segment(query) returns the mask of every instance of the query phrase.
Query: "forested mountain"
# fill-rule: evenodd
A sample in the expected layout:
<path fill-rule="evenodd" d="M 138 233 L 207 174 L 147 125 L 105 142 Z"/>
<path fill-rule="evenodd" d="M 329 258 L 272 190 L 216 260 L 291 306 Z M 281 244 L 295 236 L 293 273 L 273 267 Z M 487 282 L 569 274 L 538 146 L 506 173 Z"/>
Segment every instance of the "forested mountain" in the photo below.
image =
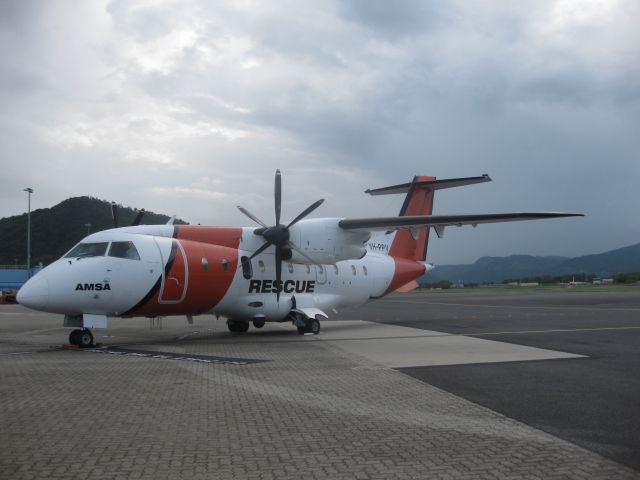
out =
<path fill-rule="evenodd" d="M 594 274 L 601 277 L 613 276 L 618 273 L 640 271 L 640 243 L 634 245 L 602 253 L 571 258 L 563 257 L 540 257 L 524 255 L 515 255 L 504 257 L 482 257 L 473 264 L 461 265 L 438 265 L 423 278 L 423 282 L 437 282 L 443 280 L 454 282 L 460 281 L 470 283 L 502 282 L 506 279 L 516 279 L 547 275 L 554 276 L 577 273 Z"/>
<path fill-rule="evenodd" d="M 31 211 L 31 240 L 32 266 L 42 261 L 45 265 L 57 259 L 87 234 L 87 224 L 91 224 L 91 233 L 113 227 L 110 202 L 86 196 L 70 198 L 50 208 Z M 26 264 L 27 213 L 20 215 L 0 219 L 0 265 Z M 130 225 L 138 211 L 128 207 L 118 206 L 119 226 Z M 169 220 L 168 216 L 146 211 L 141 224 L 164 224 Z M 178 219 L 175 223 L 185 223 Z"/>

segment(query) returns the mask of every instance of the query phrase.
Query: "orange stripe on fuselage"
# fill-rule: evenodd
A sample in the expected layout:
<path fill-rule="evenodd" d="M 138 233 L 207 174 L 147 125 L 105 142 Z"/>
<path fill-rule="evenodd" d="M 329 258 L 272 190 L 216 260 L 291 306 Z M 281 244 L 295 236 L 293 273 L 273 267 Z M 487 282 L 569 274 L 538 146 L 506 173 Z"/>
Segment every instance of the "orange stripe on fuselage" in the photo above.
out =
<path fill-rule="evenodd" d="M 238 248 L 242 232 L 241 228 L 225 227 L 176 226 L 175 241 L 180 243 L 185 251 L 188 270 L 188 282 L 185 299 L 179 303 L 168 304 L 159 302 L 160 288 L 159 282 L 147 301 L 142 305 L 128 312 L 126 316 L 150 316 L 200 314 L 210 311 L 226 294 L 232 282 L 238 267 Z M 165 275 L 165 285 L 162 300 L 179 300 L 183 293 L 185 264 L 185 260 L 180 248 L 176 246 L 176 251 Z"/>
<path fill-rule="evenodd" d="M 395 269 L 393 278 L 388 288 L 385 292 L 384 295 L 391 293 L 397 289 L 416 279 L 424 273 L 426 269 L 425 264 L 418 262 L 402 258 L 393 258 L 395 265 Z"/>
<path fill-rule="evenodd" d="M 174 238 L 221 246 L 237 249 L 239 245 L 242 234 L 242 228 L 233 227 L 200 226 L 198 225 L 176 225 L 175 228 Z"/>

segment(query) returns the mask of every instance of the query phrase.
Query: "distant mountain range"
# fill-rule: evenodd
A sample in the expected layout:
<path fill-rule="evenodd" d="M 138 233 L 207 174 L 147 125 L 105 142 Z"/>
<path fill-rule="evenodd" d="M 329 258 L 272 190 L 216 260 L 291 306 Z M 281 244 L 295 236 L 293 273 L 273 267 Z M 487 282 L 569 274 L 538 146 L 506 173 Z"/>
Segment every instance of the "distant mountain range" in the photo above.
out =
<path fill-rule="evenodd" d="M 88 228 L 93 232 L 113 228 L 110 203 L 104 200 L 84 196 L 67 199 L 51 208 L 38 209 L 31 212 L 32 258 L 32 265 L 42 262 L 48 264 L 60 257 L 87 234 Z M 0 265 L 26 264 L 27 213 L 20 215 L 0 219 Z M 119 205 L 118 213 L 120 226 L 130 225 L 138 210 Z M 164 224 L 171 217 L 146 211 L 141 224 Z M 179 219 L 175 223 L 185 223 Z"/>
<path fill-rule="evenodd" d="M 555 276 L 570 274 L 594 274 L 601 277 L 608 277 L 619 273 L 640 271 L 640 243 L 626 247 L 617 249 L 602 253 L 571 258 L 567 257 L 549 256 L 544 257 L 524 255 L 515 255 L 504 257 L 482 257 L 472 264 L 460 265 L 438 265 L 423 278 L 422 282 L 437 282 L 445 279 L 452 282 L 477 283 L 501 282 L 507 279 L 518 279 L 528 277 L 548 275 Z"/>

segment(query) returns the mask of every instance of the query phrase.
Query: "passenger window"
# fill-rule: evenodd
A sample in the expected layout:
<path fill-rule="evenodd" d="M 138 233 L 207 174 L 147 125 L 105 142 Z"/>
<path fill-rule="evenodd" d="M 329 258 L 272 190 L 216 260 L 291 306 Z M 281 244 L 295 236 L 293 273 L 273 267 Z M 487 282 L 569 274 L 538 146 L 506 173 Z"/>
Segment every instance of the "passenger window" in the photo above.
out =
<path fill-rule="evenodd" d="M 259 260 L 258 263 L 260 270 L 260 271 L 264 273 L 266 269 L 265 266 L 264 262 L 261 260 Z"/>
<path fill-rule="evenodd" d="M 293 273 L 294 269 L 293 264 L 290 262 L 288 265 L 288 269 L 289 273 Z"/>
<path fill-rule="evenodd" d="M 102 242 L 100 243 L 81 243 L 75 246 L 65 257 L 74 258 L 101 256 L 104 256 L 107 250 L 108 242 Z"/>
<path fill-rule="evenodd" d="M 352 273 L 355 277 L 356 273 L 356 269 L 355 265 L 353 265 L 351 266 L 352 272 Z"/>
<path fill-rule="evenodd" d="M 252 276 L 252 267 L 251 262 L 247 256 L 242 256 L 241 259 L 241 264 L 243 273 L 243 277 L 246 279 L 250 279 Z"/>
<path fill-rule="evenodd" d="M 333 266 L 335 274 L 337 275 L 339 274 L 339 270 L 337 265 L 334 265 L 334 268 Z"/>
<path fill-rule="evenodd" d="M 209 267 L 209 262 L 207 258 L 206 257 L 202 257 L 202 260 L 201 260 L 203 267 L 205 271 L 208 271 Z"/>
<path fill-rule="evenodd" d="M 128 259 L 136 260 L 140 260 L 140 257 L 136 248 L 132 241 L 124 241 L 122 242 L 112 242 L 108 255 L 112 257 Z"/>
<path fill-rule="evenodd" d="M 229 263 L 227 259 L 222 259 L 221 264 L 222 264 L 222 268 L 224 272 L 227 272 L 229 268 Z"/>
<path fill-rule="evenodd" d="M 367 268 L 367 267 L 363 265 L 363 271 L 365 276 L 367 276 L 368 273 Z"/>
<path fill-rule="evenodd" d="M 307 264 L 306 267 L 306 273 L 309 274 L 310 274 L 310 265 Z"/>

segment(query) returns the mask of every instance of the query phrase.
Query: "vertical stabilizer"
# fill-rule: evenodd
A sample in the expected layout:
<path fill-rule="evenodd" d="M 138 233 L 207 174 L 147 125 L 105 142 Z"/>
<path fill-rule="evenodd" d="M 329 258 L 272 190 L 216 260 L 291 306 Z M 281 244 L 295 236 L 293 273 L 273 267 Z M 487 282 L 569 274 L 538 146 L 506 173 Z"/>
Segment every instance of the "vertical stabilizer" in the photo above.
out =
<path fill-rule="evenodd" d="M 433 210 L 434 189 L 431 182 L 435 181 L 435 177 L 427 176 L 415 176 L 409 188 L 399 215 L 400 216 L 431 215 Z M 397 231 L 389 251 L 389 255 L 394 257 L 420 261 L 425 260 L 428 243 L 429 231 L 428 227 L 415 230 L 401 230 Z"/>
<path fill-rule="evenodd" d="M 438 180 L 432 176 L 417 176 L 409 183 L 369 190 L 364 192 L 373 195 L 382 195 L 407 193 L 399 216 L 417 216 L 432 215 L 433 209 L 434 191 L 441 189 L 462 186 L 491 181 L 490 177 L 486 174 L 481 176 Z M 423 262 L 426 258 L 429 235 L 429 227 L 415 229 L 403 229 L 396 231 L 389 247 L 389 255 L 395 258 Z"/>

